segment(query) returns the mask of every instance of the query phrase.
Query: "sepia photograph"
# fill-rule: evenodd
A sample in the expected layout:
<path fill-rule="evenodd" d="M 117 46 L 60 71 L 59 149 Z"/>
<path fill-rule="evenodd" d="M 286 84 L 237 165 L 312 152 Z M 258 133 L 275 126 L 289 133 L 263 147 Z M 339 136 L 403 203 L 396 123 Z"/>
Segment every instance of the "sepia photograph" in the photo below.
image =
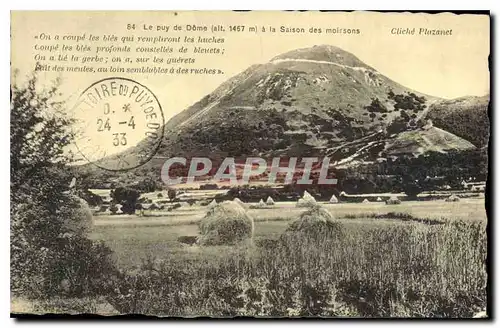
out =
<path fill-rule="evenodd" d="M 49 315 L 103 316 L 142 315 L 158 318 L 351 318 L 490 319 L 488 220 L 493 219 L 487 208 L 491 186 L 489 158 L 491 108 L 490 95 L 490 12 L 472 14 L 387 12 L 246 11 L 11 11 L 10 106 L 10 317 Z"/>

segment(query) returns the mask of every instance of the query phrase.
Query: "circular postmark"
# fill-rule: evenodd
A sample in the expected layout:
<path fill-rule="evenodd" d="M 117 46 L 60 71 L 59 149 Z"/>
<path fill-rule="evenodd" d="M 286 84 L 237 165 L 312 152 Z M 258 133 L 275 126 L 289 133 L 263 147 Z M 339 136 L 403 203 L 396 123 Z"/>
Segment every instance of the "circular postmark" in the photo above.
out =
<path fill-rule="evenodd" d="M 113 171 L 120 171 L 134 169 L 148 162 L 157 152 L 161 143 L 164 132 L 164 115 L 160 104 L 156 96 L 145 86 L 133 80 L 119 77 L 109 77 L 96 82 L 91 85 L 81 93 L 74 108 L 74 113 L 77 127 L 75 144 L 78 151 L 87 161 L 103 169 Z"/>

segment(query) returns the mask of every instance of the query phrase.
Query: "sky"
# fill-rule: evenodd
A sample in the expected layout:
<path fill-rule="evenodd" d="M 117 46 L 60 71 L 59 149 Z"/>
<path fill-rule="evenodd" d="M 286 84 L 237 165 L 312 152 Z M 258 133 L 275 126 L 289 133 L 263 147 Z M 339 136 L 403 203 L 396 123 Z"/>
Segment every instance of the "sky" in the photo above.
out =
<path fill-rule="evenodd" d="M 369 13 L 365 12 L 343 13 L 295 12 L 149 12 L 16 12 L 12 13 L 11 36 L 11 67 L 20 70 L 20 77 L 28 73 L 35 65 L 35 43 L 51 45 L 57 41 L 40 41 L 34 38 L 42 33 L 49 35 L 81 35 L 90 36 L 116 35 L 118 39 L 117 45 L 121 45 L 121 36 L 132 35 L 136 38 L 140 36 L 212 36 L 211 32 L 172 32 L 172 25 L 208 26 L 220 24 L 226 26 L 226 32 L 215 35 L 224 38 L 224 54 L 191 55 L 197 62 L 191 67 L 204 67 L 221 69 L 225 75 L 171 75 L 98 73 L 92 74 L 47 72 L 39 76 L 47 82 L 59 76 L 62 80 L 61 90 L 68 104 L 74 103 L 80 93 L 97 80 L 117 75 L 133 79 L 148 87 L 157 96 L 167 120 L 177 113 L 185 109 L 215 89 L 223 82 L 254 64 L 265 63 L 275 56 L 291 50 L 325 44 L 337 46 L 351 53 L 386 76 L 407 87 L 423 93 L 444 98 L 455 98 L 469 95 L 482 96 L 489 93 L 489 72 L 488 68 L 489 40 L 489 16 L 442 14 Z M 274 33 L 261 33 L 261 27 L 303 27 L 307 30 L 312 27 L 323 29 L 341 27 L 361 30 L 359 35 Z M 446 36 L 393 35 L 391 31 L 398 28 L 403 29 L 422 28 L 452 30 L 452 34 Z M 246 26 L 256 26 L 260 32 L 227 32 L 227 26 Z M 170 31 L 144 31 L 143 26 L 170 26 Z M 86 41 L 80 45 L 103 46 L 103 42 Z M 136 29 L 132 31 L 127 30 L 127 24 L 135 24 Z M 172 44 L 175 50 L 182 45 Z M 81 54 L 95 55 L 95 51 Z"/>

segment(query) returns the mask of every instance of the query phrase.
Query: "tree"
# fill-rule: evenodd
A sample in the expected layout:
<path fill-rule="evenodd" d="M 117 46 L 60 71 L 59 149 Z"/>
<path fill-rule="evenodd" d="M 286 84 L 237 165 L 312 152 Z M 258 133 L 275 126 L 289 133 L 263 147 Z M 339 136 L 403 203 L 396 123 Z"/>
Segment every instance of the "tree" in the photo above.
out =
<path fill-rule="evenodd" d="M 140 192 L 134 189 L 123 187 L 118 187 L 111 192 L 111 196 L 116 204 L 121 204 L 122 206 L 121 210 L 126 214 L 134 214 L 135 212 L 136 204 L 140 196 Z"/>
<path fill-rule="evenodd" d="M 143 178 L 140 182 L 133 186 L 129 186 L 129 188 L 135 189 L 141 192 L 152 192 L 157 190 L 161 190 L 161 185 L 156 181 L 150 177 Z"/>
<path fill-rule="evenodd" d="M 110 251 L 104 245 L 88 240 L 84 226 L 80 222 L 88 219 L 88 212 L 85 208 L 86 203 L 75 195 L 67 192 L 71 177 L 69 168 L 65 164 L 69 161 L 64 149 L 72 142 L 73 135 L 70 130 L 71 119 L 65 115 L 63 109 L 64 103 L 58 100 L 58 81 L 49 87 L 40 88 L 35 74 L 28 79 L 26 84 L 20 85 L 15 75 L 10 88 L 11 104 L 10 108 L 11 116 L 10 146 L 11 200 L 10 212 L 11 218 L 11 290 L 14 295 L 21 294 L 25 297 L 46 297 L 64 292 L 79 295 L 103 291 L 101 283 L 113 269 L 110 258 Z M 61 288 L 63 281 L 69 282 L 65 288 Z"/>
<path fill-rule="evenodd" d="M 370 104 L 364 107 L 367 111 L 372 113 L 376 112 L 380 113 L 384 113 L 388 112 L 388 111 L 385 105 L 381 103 L 379 99 L 377 98 L 372 98 L 372 100 Z"/>
<path fill-rule="evenodd" d="M 176 195 L 177 194 L 175 189 L 170 188 L 169 190 L 168 188 L 168 197 L 170 201 L 173 201 L 175 199 Z"/>
<path fill-rule="evenodd" d="M 411 199 L 416 199 L 418 194 L 424 191 L 423 186 L 418 181 L 404 180 L 403 181 L 403 185 L 402 183 L 403 190 L 407 196 Z"/>

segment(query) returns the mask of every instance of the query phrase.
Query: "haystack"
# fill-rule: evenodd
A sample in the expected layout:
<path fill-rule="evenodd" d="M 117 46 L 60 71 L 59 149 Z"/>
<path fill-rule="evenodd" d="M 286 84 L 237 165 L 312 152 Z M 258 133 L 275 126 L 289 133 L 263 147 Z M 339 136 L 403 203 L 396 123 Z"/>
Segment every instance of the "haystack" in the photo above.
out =
<path fill-rule="evenodd" d="M 269 205 L 274 205 L 275 203 L 273 199 L 269 196 L 268 197 L 266 201 L 266 204 Z"/>
<path fill-rule="evenodd" d="M 316 201 L 314 197 L 309 193 L 306 191 L 304 191 L 303 198 L 306 201 L 314 201 L 314 202 Z"/>
<path fill-rule="evenodd" d="M 303 197 L 298 200 L 296 204 L 296 207 L 304 207 L 313 208 L 317 206 L 317 202 L 316 202 L 315 198 L 306 191 L 304 191 L 304 193 Z"/>
<path fill-rule="evenodd" d="M 333 194 L 330 199 L 329 202 L 330 203 L 338 203 L 339 201 L 337 197 L 336 198 L 335 194 Z"/>
<path fill-rule="evenodd" d="M 257 204 L 253 204 L 248 207 L 251 209 L 260 209 L 267 208 L 267 206 L 265 202 L 261 199 L 260 200 Z"/>
<path fill-rule="evenodd" d="M 241 205 L 233 201 L 224 201 L 224 202 L 214 205 L 207 213 L 203 219 L 199 222 L 200 236 L 198 240 L 200 245 L 227 245 L 236 243 L 252 237 L 253 236 L 254 224 L 252 219 Z"/>
<path fill-rule="evenodd" d="M 328 232 L 329 234 L 333 233 L 336 235 L 342 234 L 342 224 L 334 219 L 333 215 L 325 208 L 317 206 L 301 214 L 300 217 L 291 223 L 286 230 L 286 234 L 295 233 L 304 233 L 312 237 L 317 237 Z"/>
<path fill-rule="evenodd" d="M 362 202 L 363 203 L 370 203 L 370 201 L 369 200 L 365 198 Z"/>
<path fill-rule="evenodd" d="M 447 202 L 456 202 L 460 201 L 460 198 L 457 196 L 453 194 L 454 195 L 452 195 L 445 200 Z"/>
<path fill-rule="evenodd" d="M 386 199 L 386 204 L 391 205 L 397 204 L 401 204 L 401 200 L 398 199 L 397 196 L 391 196 L 387 201 Z"/>
<path fill-rule="evenodd" d="M 209 203 L 208 207 L 209 205 L 209 208 L 211 208 L 217 205 L 217 203 L 215 199 L 214 199 Z"/>
<path fill-rule="evenodd" d="M 242 208 L 246 209 L 247 207 L 245 203 L 238 198 L 237 197 L 233 199 L 233 201 L 239 204 Z"/>
<path fill-rule="evenodd" d="M 319 205 L 314 201 L 307 201 L 302 198 L 298 199 L 298 200 L 296 204 L 296 208 L 297 207 L 303 208 L 301 207 L 309 208 L 313 208 Z"/>

